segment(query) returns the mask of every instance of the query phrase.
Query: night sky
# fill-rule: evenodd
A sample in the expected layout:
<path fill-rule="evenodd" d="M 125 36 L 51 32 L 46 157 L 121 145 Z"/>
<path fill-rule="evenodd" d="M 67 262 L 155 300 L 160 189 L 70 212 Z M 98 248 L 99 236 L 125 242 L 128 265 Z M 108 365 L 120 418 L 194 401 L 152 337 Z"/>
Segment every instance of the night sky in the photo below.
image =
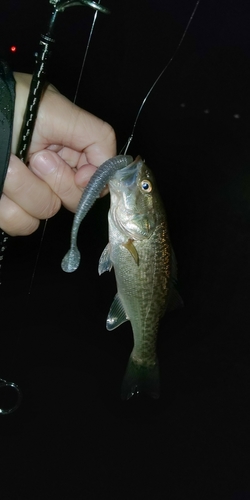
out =
<path fill-rule="evenodd" d="M 129 500 L 159 499 L 182 500 L 250 500 L 249 445 L 250 345 L 249 341 L 250 215 L 250 93 L 250 5 L 248 0 L 201 0 L 189 29 L 177 54 L 147 100 L 139 118 L 129 153 L 142 156 L 155 174 L 166 209 L 171 238 L 178 264 L 178 290 L 184 301 L 184 308 L 165 314 L 159 330 L 158 347 L 163 394 L 158 402 L 140 401 L 120 402 L 119 394 L 121 382 L 132 345 L 132 335 L 128 322 L 113 332 L 106 332 L 105 320 L 116 290 L 113 273 L 97 276 L 98 259 L 107 242 L 107 216 L 109 196 L 97 201 L 80 230 L 81 266 L 75 274 L 67 275 L 61 271 L 60 262 L 68 247 L 73 215 L 62 209 L 48 224 L 43 238 L 43 224 L 32 236 L 11 238 L 4 262 L 1 307 L 0 376 L 17 382 L 23 390 L 23 403 L 15 414 L 0 419 L 1 459 L 3 479 L 0 483 L 0 500 L 35 499 L 95 500 L 110 497 Z M 128 139 L 139 107 L 152 84 L 173 55 L 180 41 L 196 2 L 192 0 L 102 0 L 112 13 L 98 16 L 76 99 L 77 104 L 111 123 L 117 133 L 118 151 Z M 14 70 L 32 73 L 41 31 L 45 30 L 50 10 L 47 0 L 0 0 L 0 52 Z M 93 14 L 92 9 L 77 7 L 65 11 L 58 20 L 55 36 L 56 43 L 51 57 L 48 80 L 70 99 L 74 99 Z M 15 53 L 10 52 L 11 45 L 18 47 Z"/>

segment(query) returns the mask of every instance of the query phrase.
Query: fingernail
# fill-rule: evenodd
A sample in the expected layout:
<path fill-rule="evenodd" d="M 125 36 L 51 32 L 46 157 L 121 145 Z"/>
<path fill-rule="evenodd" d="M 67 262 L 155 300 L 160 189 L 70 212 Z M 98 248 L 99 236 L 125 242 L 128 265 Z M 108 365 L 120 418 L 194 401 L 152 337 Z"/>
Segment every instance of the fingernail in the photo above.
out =
<path fill-rule="evenodd" d="M 43 175 L 47 175 L 53 173 L 56 169 L 57 167 L 54 159 L 49 152 L 47 153 L 41 152 L 43 153 L 37 153 L 32 159 L 32 164 L 31 162 L 32 170 L 37 172 Z"/>

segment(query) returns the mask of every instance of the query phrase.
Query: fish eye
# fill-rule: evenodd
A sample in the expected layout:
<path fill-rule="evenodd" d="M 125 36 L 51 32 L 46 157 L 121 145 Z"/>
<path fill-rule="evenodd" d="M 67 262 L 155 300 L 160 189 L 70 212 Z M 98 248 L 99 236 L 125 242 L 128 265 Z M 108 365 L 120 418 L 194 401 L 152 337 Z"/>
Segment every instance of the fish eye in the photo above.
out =
<path fill-rule="evenodd" d="M 141 188 L 144 192 L 150 193 L 152 190 L 152 186 L 151 182 L 147 180 L 142 180 L 140 184 Z"/>

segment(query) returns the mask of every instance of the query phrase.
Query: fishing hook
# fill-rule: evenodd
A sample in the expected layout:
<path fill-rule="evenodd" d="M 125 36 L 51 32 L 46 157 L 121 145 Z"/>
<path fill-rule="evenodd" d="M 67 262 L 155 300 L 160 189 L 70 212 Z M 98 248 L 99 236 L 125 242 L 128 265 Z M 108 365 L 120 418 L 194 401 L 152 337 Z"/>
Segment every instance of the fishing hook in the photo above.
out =
<path fill-rule="evenodd" d="M 35 69 L 32 78 L 22 127 L 20 133 L 19 141 L 16 155 L 22 162 L 26 163 L 30 144 L 36 120 L 38 110 L 45 84 L 47 73 L 49 57 L 50 56 L 52 47 L 55 41 L 54 36 L 54 28 L 58 13 L 63 12 L 67 7 L 82 6 L 87 6 L 93 8 L 97 12 L 108 14 L 110 11 L 106 8 L 95 2 L 90 0 L 48 0 L 53 7 L 50 19 L 45 34 L 41 34 L 40 43 L 39 41 L 40 49 L 35 55 Z M 8 414 L 12 413 L 19 408 L 22 398 L 22 393 L 18 385 L 0 378 L 0 394 L 7 388 L 13 389 L 16 393 L 16 403 L 6 409 L 0 407 L 0 414 Z M 3 230 L 1 233 L 2 241 L 0 245 L 0 258 L 2 261 L 4 250 L 5 252 L 8 240 L 8 236 Z M 31 278 L 33 279 L 34 273 Z M 88 50 L 88 44 L 86 50 Z M 30 286 L 29 294 L 31 289 Z"/>

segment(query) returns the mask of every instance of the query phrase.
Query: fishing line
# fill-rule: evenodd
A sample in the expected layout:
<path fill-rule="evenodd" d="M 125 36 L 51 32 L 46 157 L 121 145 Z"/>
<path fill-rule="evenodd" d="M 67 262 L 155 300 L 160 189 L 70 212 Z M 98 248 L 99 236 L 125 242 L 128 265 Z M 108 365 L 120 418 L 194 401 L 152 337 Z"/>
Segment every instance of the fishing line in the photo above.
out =
<path fill-rule="evenodd" d="M 84 69 L 87 56 L 89 49 L 90 43 L 93 33 L 97 17 L 98 13 L 98 12 L 96 9 L 94 16 L 90 31 L 86 47 L 84 54 L 82 63 L 80 71 L 78 80 L 74 97 L 73 102 L 74 104 L 76 101 L 76 99 L 78 94 L 80 83 L 82 78 L 83 70 Z M 100 5 L 100 0 L 98 0 L 98 5 Z"/>
<path fill-rule="evenodd" d="M 189 19 L 185 29 L 181 38 L 173 54 L 156 79 L 153 83 L 145 97 L 142 102 L 137 113 L 132 129 L 131 133 L 127 141 L 121 150 L 120 154 L 122 154 L 126 155 L 128 149 L 132 141 L 137 123 L 138 120 L 142 110 L 149 96 L 164 73 L 172 62 L 179 50 L 182 44 L 191 23 L 194 17 L 200 2 L 200 0 L 197 0 L 197 1 Z M 123 152 L 124 149 L 124 154 Z"/>

